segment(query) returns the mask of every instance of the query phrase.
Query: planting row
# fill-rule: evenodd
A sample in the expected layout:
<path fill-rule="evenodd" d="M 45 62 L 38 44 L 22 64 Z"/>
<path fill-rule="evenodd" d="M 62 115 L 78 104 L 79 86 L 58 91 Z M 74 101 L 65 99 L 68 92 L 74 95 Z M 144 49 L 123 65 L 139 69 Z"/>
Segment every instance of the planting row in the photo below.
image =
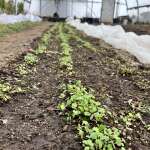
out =
<path fill-rule="evenodd" d="M 82 85 L 81 81 L 73 79 L 72 79 L 71 83 L 66 84 L 65 82 L 63 88 L 62 86 L 63 91 L 60 97 L 64 102 L 60 104 L 59 103 L 59 108 L 64 112 L 66 116 L 68 121 L 72 120 L 76 120 L 78 134 L 82 140 L 82 144 L 85 150 L 90 150 L 101 149 L 110 150 L 118 148 L 123 150 L 124 148 L 124 144 L 122 139 L 121 138 L 120 134 L 120 130 L 114 127 L 107 126 L 104 122 L 104 120 L 108 118 L 111 114 L 108 110 L 104 108 L 101 104 L 95 97 L 92 90 L 89 90 Z M 60 36 L 60 44 L 62 48 L 62 51 L 60 56 L 60 60 L 63 60 L 67 58 L 65 57 L 69 58 L 64 65 L 66 65 L 67 68 L 71 65 L 67 71 L 69 70 L 71 75 L 72 75 L 73 70 L 72 57 L 72 53 L 73 46 L 71 49 L 69 43 L 69 39 L 73 37 L 76 40 L 82 43 L 82 44 L 78 46 L 82 46 L 82 45 L 87 48 L 95 51 L 95 48 L 91 46 L 91 44 L 86 41 L 82 40 L 81 39 L 80 37 L 76 35 L 74 31 L 68 26 L 62 24 L 61 23 L 59 32 Z M 68 34 L 64 33 L 65 29 L 69 31 Z M 60 65 L 61 64 L 63 63 L 60 61 Z M 62 39 L 63 36 L 63 41 Z M 69 80 L 69 75 L 68 78 Z"/>
<path fill-rule="evenodd" d="M 52 141 L 53 134 L 56 142 L 60 143 L 56 149 L 62 149 L 62 144 L 64 149 L 74 148 L 74 146 L 64 147 L 70 145 L 69 141 L 74 144 L 76 149 L 80 149 L 82 144 L 82 149 L 89 150 L 103 149 L 104 150 L 114 150 L 135 149 L 138 144 L 149 146 L 149 133 L 150 127 L 147 119 L 146 119 L 149 114 L 149 104 L 145 102 L 149 100 L 149 83 L 147 82 L 149 77 L 149 69 L 145 69 L 140 66 L 141 69 L 131 64 L 119 55 L 109 46 L 102 43 L 103 47 L 99 45 L 99 40 L 93 39 L 78 31 L 66 24 L 62 23 L 57 23 L 46 33 L 43 36 L 35 50 L 30 49 L 27 54 L 23 57 L 23 61 L 15 66 L 17 74 L 22 80 L 29 76 L 28 80 L 34 80 L 36 84 L 31 86 L 39 92 L 33 94 L 33 101 L 37 105 L 29 105 L 30 108 L 35 107 L 35 113 L 41 109 L 44 114 L 40 114 L 41 118 L 36 127 L 42 124 L 42 130 L 44 124 L 44 138 L 49 139 L 46 141 Z M 0 97 L 2 101 L 8 101 L 15 92 L 26 92 L 27 89 L 14 85 L 8 79 L 2 81 L 0 87 Z M 74 137 L 74 132 L 70 139 L 71 129 L 74 125 L 79 139 Z M 62 117 L 65 117 L 68 125 L 60 124 Z M 25 118 L 26 122 L 32 115 L 32 113 Z M 32 71 L 36 77 L 30 76 Z M 46 119 L 42 119 L 44 116 L 48 119 L 45 123 Z M 48 104 L 44 99 L 48 100 Z M 71 124 L 71 128 L 67 126 Z M 47 55 L 40 55 L 44 53 Z M 143 150 L 146 148 L 142 147 Z M 50 143 L 49 145 L 54 145 Z"/>
<path fill-rule="evenodd" d="M 33 71 L 32 68 L 38 63 L 40 54 L 44 53 L 46 52 L 49 45 L 49 43 L 51 36 L 51 31 L 52 33 L 54 29 L 55 31 L 56 26 L 53 26 L 50 30 L 45 33 L 41 39 L 36 49 L 34 50 L 30 49 L 24 57 L 24 61 L 16 67 L 16 71 L 19 76 L 25 76 L 29 74 L 29 73 Z M 20 87 L 16 86 L 17 85 L 12 85 L 8 82 L 1 80 L 0 83 L 0 98 L 1 102 L 7 101 L 11 99 L 11 94 L 19 93 L 23 93 L 26 91 Z"/>
<path fill-rule="evenodd" d="M 145 146 L 143 149 L 149 145 L 149 141 L 143 134 L 149 137 L 149 129 L 148 127 L 150 122 L 148 118 L 150 110 L 149 98 L 150 92 L 149 93 L 150 86 L 148 81 L 149 81 L 150 70 L 145 68 L 141 66 L 137 66 L 135 58 L 123 53 L 123 57 L 122 55 L 117 49 L 113 49 L 112 47 L 107 45 L 102 41 L 96 40 L 86 36 L 78 31 L 75 32 L 79 34 L 79 37 L 91 43 L 97 50 L 96 52 L 92 51 L 88 51 L 84 46 L 79 47 L 78 44 L 81 45 L 81 43 L 72 38 L 69 45 L 74 46 L 73 56 L 74 68 L 77 74 L 78 78 L 81 78 L 88 86 L 96 89 L 95 93 L 106 108 L 111 111 L 111 117 L 106 121 L 108 126 L 115 126 L 121 130 L 121 135 L 124 139 L 126 147 L 131 148 L 129 147 L 134 147 L 134 143 L 139 142 L 144 143 L 138 146 L 141 147 Z M 80 53 L 80 55 L 77 54 Z"/>

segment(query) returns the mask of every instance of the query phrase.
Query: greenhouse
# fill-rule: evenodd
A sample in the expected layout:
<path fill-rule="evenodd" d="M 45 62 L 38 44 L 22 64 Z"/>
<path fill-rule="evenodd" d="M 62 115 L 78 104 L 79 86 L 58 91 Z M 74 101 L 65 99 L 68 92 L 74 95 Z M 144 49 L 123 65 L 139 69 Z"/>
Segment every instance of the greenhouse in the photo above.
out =
<path fill-rule="evenodd" d="M 32 0 L 30 1 L 25 1 L 25 9 L 27 12 L 29 11 L 36 14 L 37 15 L 43 16 L 47 16 L 52 17 L 55 12 L 57 11 L 60 15 L 60 17 L 64 17 L 64 18 L 68 17 L 72 17 L 76 16 L 81 18 L 82 17 L 99 18 L 100 20 L 102 13 L 103 9 L 102 4 L 102 0 Z M 111 15 L 112 16 L 116 18 L 120 16 L 126 16 L 128 15 L 132 17 L 137 21 L 146 22 L 150 22 L 149 17 L 150 19 L 148 11 L 149 12 L 150 11 L 149 0 L 115 0 L 108 0 L 108 5 L 105 7 L 108 7 L 103 10 L 106 10 L 108 14 L 108 10 L 109 10 Z M 107 0 L 103 2 L 106 3 L 107 5 Z"/>
<path fill-rule="evenodd" d="M 0 0 L 0 150 L 150 150 L 150 0 Z"/>

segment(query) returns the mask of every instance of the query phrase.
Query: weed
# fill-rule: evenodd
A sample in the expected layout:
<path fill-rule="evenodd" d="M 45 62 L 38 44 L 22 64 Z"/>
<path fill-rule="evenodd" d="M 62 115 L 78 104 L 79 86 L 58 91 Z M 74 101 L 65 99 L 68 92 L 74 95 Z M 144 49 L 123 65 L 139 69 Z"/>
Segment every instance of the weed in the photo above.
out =
<path fill-rule="evenodd" d="M 137 71 L 133 68 L 125 65 L 121 65 L 119 68 L 119 73 L 123 76 L 130 76 L 135 74 L 136 72 Z"/>
<path fill-rule="evenodd" d="M 0 83 L 0 99 L 3 101 L 7 101 L 12 97 L 9 96 L 9 92 L 10 92 L 12 88 L 10 84 L 8 83 Z"/>
<path fill-rule="evenodd" d="M 29 73 L 29 69 L 28 71 L 27 67 L 25 63 L 24 64 L 20 64 L 17 68 L 18 73 L 21 75 L 27 75 Z"/>
<path fill-rule="evenodd" d="M 32 27 L 36 25 L 38 25 L 38 23 L 35 23 L 28 21 L 24 22 L 21 22 L 13 24 L 4 25 L 0 24 L 0 36 L 4 36 L 9 33 L 18 32 L 28 28 Z"/>
<path fill-rule="evenodd" d="M 24 90 L 20 87 L 15 85 L 12 85 L 8 83 L 0 83 L 0 100 L 5 101 L 3 102 L 8 102 L 6 101 L 10 100 L 11 96 L 10 95 L 12 94 L 19 93 L 23 93 L 26 91 Z"/>
<path fill-rule="evenodd" d="M 141 79 L 135 82 L 136 86 L 137 86 L 141 89 L 145 90 L 150 89 L 150 81 L 147 79 Z"/>
<path fill-rule="evenodd" d="M 137 120 L 137 119 L 141 119 L 141 114 L 140 113 L 130 112 L 125 116 L 121 116 L 122 121 L 124 122 L 127 127 L 133 125 L 131 124 Z"/>
<path fill-rule="evenodd" d="M 27 64 L 29 65 L 33 65 L 37 63 L 38 61 L 38 60 L 37 56 L 31 53 L 28 53 L 25 57 L 24 59 Z"/>
<path fill-rule="evenodd" d="M 27 91 L 18 86 L 14 86 L 10 92 L 11 94 L 20 93 L 25 93 Z"/>
<path fill-rule="evenodd" d="M 128 102 L 130 106 L 133 110 L 135 110 L 139 111 L 143 113 L 150 113 L 150 108 L 149 104 L 145 104 L 142 102 L 132 102 L 132 98 L 131 100 L 128 101 L 130 102 Z"/>
<path fill-rule="evenodd" d="M 145 124 L 145 128 L 149 131 L 150 131 L 150 124 L 146 125 Z"/>

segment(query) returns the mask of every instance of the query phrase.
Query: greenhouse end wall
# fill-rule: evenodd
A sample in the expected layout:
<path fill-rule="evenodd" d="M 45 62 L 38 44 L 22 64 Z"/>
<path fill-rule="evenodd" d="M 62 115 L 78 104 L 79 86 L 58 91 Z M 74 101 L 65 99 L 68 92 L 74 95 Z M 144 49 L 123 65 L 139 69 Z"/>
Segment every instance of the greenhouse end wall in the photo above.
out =
<path fill-rule="evenodd" d="M 41 0 L 41 3 L 40 0 L 32 0 L 30 8 L 28 3 L 27 5 L 27 2 L 25 2 L 25 12 L 29 12 L 42 17 L 53 17 L 53 15 L 56 11 L 58 13 L 61 18 L 73 17 L 75 16 L 79 18 L 86 17 L 95 18 L 99 18 L 100 20 L 101 14 L 101 8 L 102 0 L 61 0 L 58 2 L 54 0 Z"/>
<path fill-rule="evenodd" d="M 103 0 L 102 5 L 102 11 L 101 9 L 102 12 L 101 17 L 101 21 L 105 23 L 113 23 L 114 12 L 115 6 L 115 0 Z"/>

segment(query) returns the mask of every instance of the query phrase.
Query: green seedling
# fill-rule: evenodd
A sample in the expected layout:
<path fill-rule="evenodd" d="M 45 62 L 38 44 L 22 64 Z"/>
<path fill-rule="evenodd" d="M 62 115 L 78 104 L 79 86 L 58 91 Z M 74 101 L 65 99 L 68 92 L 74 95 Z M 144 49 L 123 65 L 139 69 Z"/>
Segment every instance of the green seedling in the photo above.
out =
<path fill-rule="evenodd" d="M 47 51 L 47 46 L 48 48 L 50 41 L 51 36 L 52 38 L 52 31 L 53 33 L 55 29 L 56 31 L 56 29 L 58 25 L 59 24 L 56 24 L 52 27 L 51 27 L 49 31 L 45 33 L 41 39 L 41 41 L 38 46 L 38 47 L 35 51 L 35 53 L 36 55 L 41 54 Z"/>
<path fill-rule="evenodd" d="M 86 91 L 86 89 L 82 86 L 80 81 L 77 81 L 76 84 L 70 84 L 68 85 L 66 90 L 70 93 L 71 93 L 71 95 L 70 99 L 67 100 L 66 107 L 71 108 L 72 110 L 72 116 L 73 118 L 82 116 L 90 118 L 90 120 L 100 121 L 105 115 L 106 112 L 104 108 L 102 107 L 101 106 L 100 102 L 96 101 L 94 96 Z"/>
<path fill-rule="evenodd" d="M 76 81 L 75 83 L 71 84 L 67 84 L 66 87 L 60 97 L 64 99 L 66 96 L 64 95 L 71 95 L 67 98 L 65 104 L 64 102 L 60 104 L 59 103 L 59 108 L 62 112 L 63 111 L 65 110 L 68 120 L 73 119 L 77 119 L 79 123 L 78 126 L 78 133 L 82 140 L 82 143 L 85 150 L 96 150 L 94 149 L 101 150 L 101 149 L 108 150 L 115 150 L 117 146 L 120 150 L 124 150 L 124 145 L 120 136 L 120 131 L 116 128 L 106 127 L 108 126 L 104 125 L 103 120 L 107 114 L 107 110 L 102 106 L 100 102 L 96 100 L 96 98 L 92 95 L 93 91 L 91 92 L 86 89 L 81 83 L 81 81 Z M 96 126 L 94 125 L 97 124 Z"/>
<path fill-rule="evenodd" d="M 59 38 L 61 43 L 60 46 L 62 50 L 61 54 L 60 54 L 61 56 L 59 60 L 60 60 L 60 66 L 63 67 L 61 68 L 66 67 L 66 71 L 67 69 L 70 73 L 73 69 L 73 67 L 72 63 L 73 64 L 71 55 L 72 49 L 69 44 L 69 40 L 67 35 L 64 33 L 63 34 L 62 24 L 60 24 L 59 29 Z"/>
<path fill-rule="evenodd" d="M 47 46 L 43 44 L 39 44 L 38 48 L 35 50 L 35 54 L 37 55 L 40 54 L 44 54 L 42 53 L 46 52 L 47 48 Z"/>
<path fill-rule="evenodd" d="M 73 28 L 68 25 L 65 26 L 68 31 L 69 35 L 70 40 L 71 39 L 74 39 L 80 43 L 82 44 L 77 46 L 80 47 L 78 48 L 84 47 L 90 50 L 95 51 L 96 51 L 96 48 L 89 42 L 85 40 L 84 40 L 81 38 L 80 37 L 73 29 Z"/>
<path fill-rule="evenodd" d="M 121 131 L 116 128 L 109 127 L 105 125 L 104 125 L 103 121 L 105 117 L 109 114 L 107 110 L 102 106 L 100 102 L 96 100 L 95 96 L 93 96 L 93 90 L 88 89 L 88 91 L 81 83 L 81 81 L 76 81 L 76 82 L 68 84 L 67 85 L 62 87 L 63 91 L 59 98 L 60 98 L 67 101 L 65 102 L 58 104 L 58 108 L 66 114 L 68 122 L 75 118 L 79 123 L 78 126 L 78 133 L 82 140 L 82 143 L 85 150 L 102 150 L 100 149 L 107 150 L 113 150 L 117 149 L 124 150 L 124 143 L 122 142 L 121 135 Z M 73 68 L 72 66 L 73 66 L 71 55 L 72 49 L 70 48 L 69 41 L 69 37 L 68 35 L 63 33 L 63 27 L 62 23 L 59 27 L 59 37 L 61 44 L 60 44 L 62 51 L 60 55 L 60 65 L 62 66 L 66 66 L 67 68 L 66 72 L 72 72 Z M 84 43 L 83 45 L 91 49 L 89 43 Z"/>
<path fill-rule="evenodd" d="M 82 143 L 83 143 L 84 150 L 96 150 L 94 149 L 101 150 L 101 149 L 108 150 L 115 150 L 117 148 L 121 150 L 124 150 L 124 143 L 123 143 L 121 138 L 120 137 L 121 131 L 116 128 L 109 128 L 105 125 L 101 124 L 96 126 L 97 127 L 91 127 L 89 123 L 87 121 L 83 121 L 81 125 L 78 125 L 78 132 L 81 138 L 82 139 L 83 139 Z"/>
<path fill-rule="evenodd" d="M 28 53 L 25 57 L 24 59 L 27 64 L 30 65 L 35 65 L 38 61 L 38 57 L 35 55 L 31 53 Z"/>

